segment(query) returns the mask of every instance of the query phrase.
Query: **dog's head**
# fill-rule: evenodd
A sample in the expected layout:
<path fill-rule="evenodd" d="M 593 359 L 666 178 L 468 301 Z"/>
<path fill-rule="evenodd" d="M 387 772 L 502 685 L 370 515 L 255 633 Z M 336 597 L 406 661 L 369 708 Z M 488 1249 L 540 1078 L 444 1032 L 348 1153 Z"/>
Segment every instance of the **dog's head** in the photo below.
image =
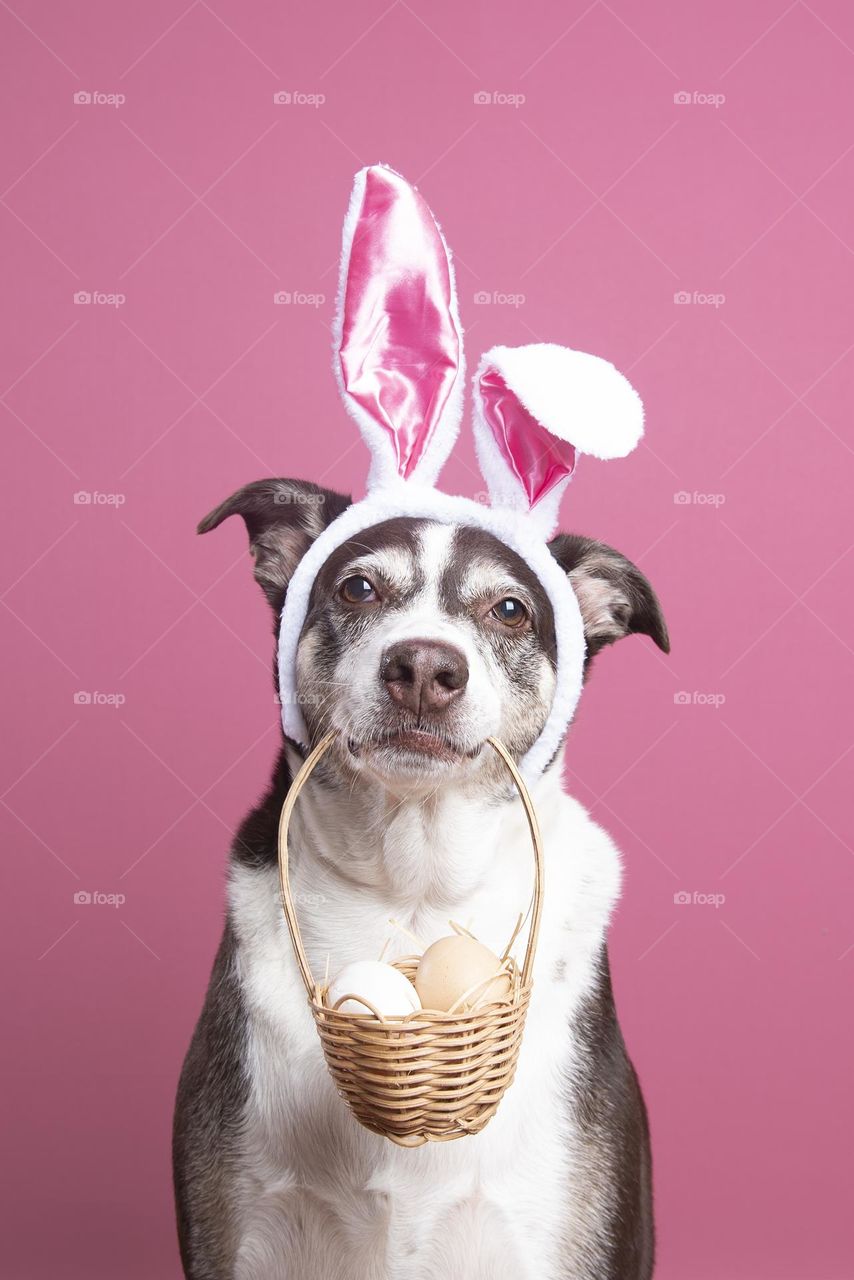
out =
<path fill-rule="evenodd" d="M 341 766 L 398 786 L 436 786 L 446 777 L 470 776 L 480 769 L 486 737 L 497 735 L 518 759 L 539 736 L 548 715 L 555 684 L 554 619 L 548 597 L 529 567 L 515 552 L 485 530 L 424 519 L 397 518 L 370 527 L 334 550 L 315 580 L 297 655 L 297 689 L 303 716 L 313 741 L 331 727 L 339 731 Z M 198 531 L 214 529 L 229 515 L 240 514 L 246 522 L 257 578 L 278 620 L 292 573 L 312 542 L 349 504 L 350 499 L 304 481 L 266 480 L 245 486 L 207 516 Z M 601 648 L 629 633 L 644 633 L 668 652 L 668 632 L 654 591 L 640 571 L 618 552 L 589 538 L 560 534 L 548 546 L 569 578 L 581 608 L 587 649 L 586 667 Z"/>

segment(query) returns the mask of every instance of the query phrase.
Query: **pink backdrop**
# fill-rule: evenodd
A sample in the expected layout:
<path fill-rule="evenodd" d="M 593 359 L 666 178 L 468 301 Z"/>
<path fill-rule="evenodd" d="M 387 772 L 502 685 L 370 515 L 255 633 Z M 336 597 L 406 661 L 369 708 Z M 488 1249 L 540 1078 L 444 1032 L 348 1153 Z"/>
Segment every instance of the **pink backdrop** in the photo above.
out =
<path fill-rule="evenodd" d="M 4 139 L 0 164 L 4 324 L 0 363 L 4 431 L 2 629 L 8 683 L 0 823 L 7 852 L 5 1105 L 8 1109 L 5 1275 L 15 1280 L 176 1277 L 168 1146 L 173 1090 L 220 932 L 228 835 L 265 784 L 276 747 L 268 609 L 253 581 L 240 522 L 197 541 L 194 522 L 240 483 L 269 474 L 303 475 L 343 488 L 360 485 L 364 466 L 329 375 L 329 328 L 340 227 L 353 170 L 382 158 L 422 185 L 455 250 L 470 359 L 491 344 L 550 339 L 606 355 L 631 376 L 648 406 L 648 440 L 627 463 L 583 465 L 566 511 L 573 527 L 609 540 L 640 563 L 660 592 L 673 634 L 671 659 L 636 638 L 600 657 L 567 752 L 568 783 L 621 844 L 628 874 L 610 942 L 622 1022 L 652 1112 L 662 1280 L 839 1280 L 850 1275 L 851 989 L 854 955 L 851 769 L 852 233 L 854 10 L 843 0 L 680 3 L 676 0 L 533 0 L 523 5 L 384 0 L 299 6 L 241 0 L 13 0 L 0 6 Z M 447 483 L 471 494 L 480 488 L 468 442 L 448 470 Z"/>

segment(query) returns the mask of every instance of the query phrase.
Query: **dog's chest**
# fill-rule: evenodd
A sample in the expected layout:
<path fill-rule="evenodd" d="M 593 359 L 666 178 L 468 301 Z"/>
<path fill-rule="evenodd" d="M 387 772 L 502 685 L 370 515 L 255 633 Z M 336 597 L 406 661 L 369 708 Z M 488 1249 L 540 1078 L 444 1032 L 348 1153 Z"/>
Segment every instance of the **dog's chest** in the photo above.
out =
<path fill-rule="evenodd" d="M 326 1068 L 280 916 L 273 873 L 239 871 L 232 885 L 232 910 L 238 927 L 240 976 L 249 1013 L 247 1060 L 250 1089 L 244 1121 L 240 1177 L 241 1239 L 237 1277 L 244 1280 L 270 1275 L 307 1280 L 488 1280 L 553 1277 L 572 1205 L 571 1156 L 577 1137 L 568 1082 L 573 1064 L 572 1013 L 590 983 L 607 916 L 618 888 L 614 851 L 571 801 L 546 822 L 547 892 L 534 989 L 516 1080 L 482 1135 L 406 1151 L 360 1128 L 335 1092 Z M 405 915 L 405 903 L 373 893 L 342 891 L 315 865 L 294 878 L 306 946 L 313 967 L 322 975 L 328 951 L 333 965 L 378 954 L 391 916 Z M 465 922 L 495 947 L 505 943 L 530 889 L 530 853 L 521 830 L 496 863 L 495 874 L 466 900 Z M 439 909 L 414 913 L 420 933 L 428 939 L 448 931 L 448 916 Z M 599 836 L 598 865 L 592 881 L 587 847 L 591 830 Z"/>

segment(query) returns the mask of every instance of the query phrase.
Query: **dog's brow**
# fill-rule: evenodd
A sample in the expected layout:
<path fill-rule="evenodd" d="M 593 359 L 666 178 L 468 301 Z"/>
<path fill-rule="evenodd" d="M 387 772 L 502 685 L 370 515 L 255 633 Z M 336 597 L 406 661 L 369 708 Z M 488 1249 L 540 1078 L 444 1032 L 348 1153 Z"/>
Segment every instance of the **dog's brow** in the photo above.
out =
<path fill-rule="evenodd" d="M 506 567 L 482 558 L 477 558 L 469 564 L 461 575 L 458 588 L 461 599 L 470 601 L 477 600 L 485 594 L 496 594 L 517 595 L 528 601 L 530 593 L 519 580 L 507 571 Z"/>
<path fill-rule="evenodd" d="M 401 591 L 412 589 L 415 577 L 415 568 L 413 564 L 411 554 L 401 548 L 395 547 L 387 547 L 359 555 L 355 555 L 342 570 L 341 577 L 362 571 L 368 578 L 373 573 L 394 589 Z"/>

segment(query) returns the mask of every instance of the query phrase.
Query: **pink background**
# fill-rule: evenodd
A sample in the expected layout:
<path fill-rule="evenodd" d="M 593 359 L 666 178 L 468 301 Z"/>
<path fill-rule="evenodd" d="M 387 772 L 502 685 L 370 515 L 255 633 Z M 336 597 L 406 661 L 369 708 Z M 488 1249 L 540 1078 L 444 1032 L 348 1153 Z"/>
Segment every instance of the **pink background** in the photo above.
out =
<path fill-rule="evenodd" d="M 365 466 L 329 376 L 329 329 L 341 221 L 354 169 L 382 158 L 422 185 L 454 247 L 470 360 L 491 344 L 550 339 L 606 355 L 630 375 L 647 404 L 648 440 L 626 463 L 583 464 L 564 514 L 570 526 L 608 540 L 642 564 L 662 597 L 674 640 L 669 660 L 637 638 L 600 657 L 567 752 L 568 783 L 623 847 L 627 876 L 610 943 L 622 1024 L 645 1089 L 652 1121 L 663 1280 L 839 1280 L 852 1274 L 850 1141 L 854 871 L 851 815 L 851 450 L 854 10 L 842 0 L 683 4 L 675 0 L 531 0 L 523 5 L 384 0 L 299 6 L 241 0 L 11 0 L 0 7 L 4 139 L 0 164 L 4 325 L 0 362 L 4 440 L 2 635 L 8 684 L 0 820 L 6 851 L 4 1102 L 8 1111 L 3 1274 L 15 1280 L 176 1277 L 168 1143 L 174 1086 L 220 933 L 228 836 L 265 784 L 277 744 L 268 609 L 253 581 L 240 522 L 198 541 L 194 522 L 242 482 L 274 473 L 359 488 Z M 469 494 L 481 488 L 467 439 L 445 479 Z M 122 905 L 75 904 L 76 892 L 125 895 Z M 277 91 L 326 97 L 319 105 L 273 103 Z M 124 94 L 124 103 L 74 103 L 77 93 Z M 76 292 L 124 295 L 124 302 L 75 304 Z"/>

